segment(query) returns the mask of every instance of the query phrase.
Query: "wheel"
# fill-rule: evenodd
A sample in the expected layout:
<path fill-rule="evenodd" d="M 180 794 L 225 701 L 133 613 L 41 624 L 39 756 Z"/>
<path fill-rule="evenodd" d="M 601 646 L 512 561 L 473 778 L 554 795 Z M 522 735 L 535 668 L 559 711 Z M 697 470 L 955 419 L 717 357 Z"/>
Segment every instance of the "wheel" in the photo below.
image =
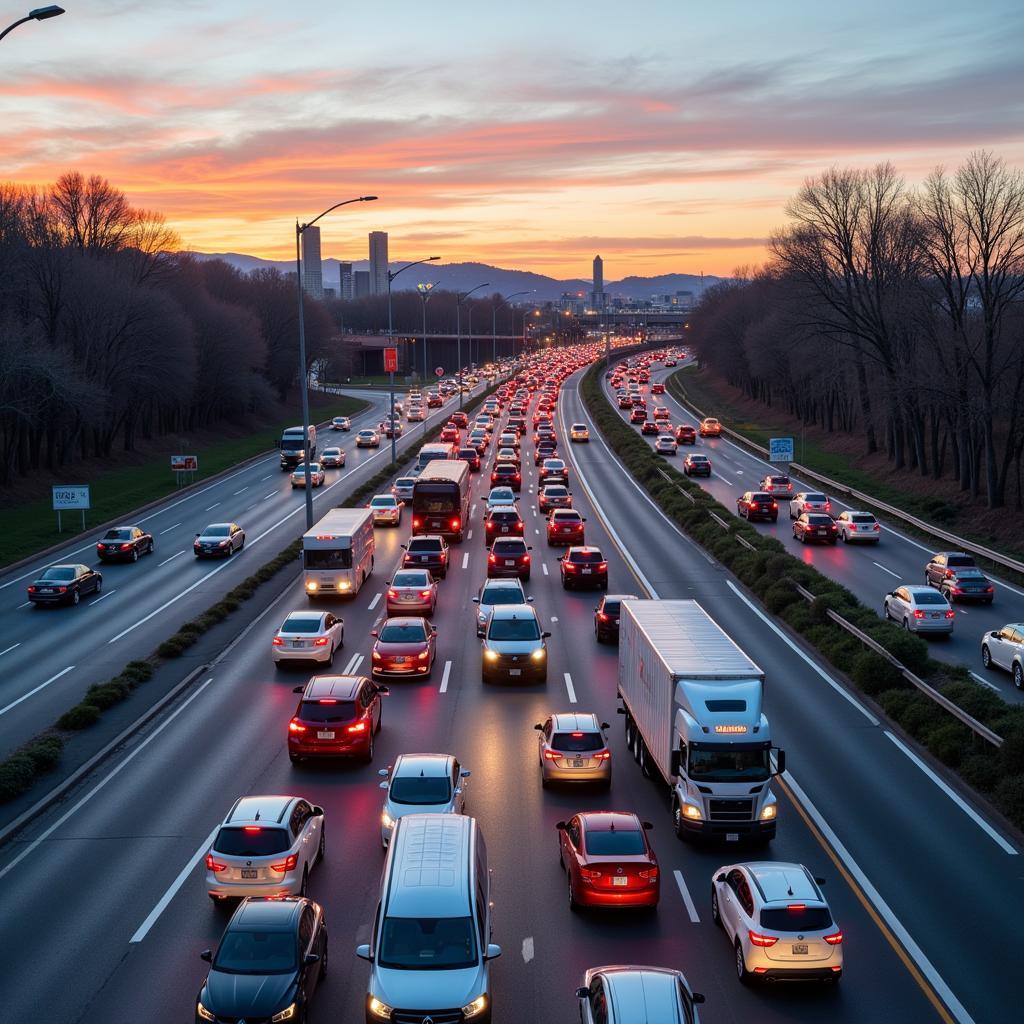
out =
<path fill-rule="evenodd" d="M 245 536 L 243 535 L 240 545 L 238 550 L 240 551 L 244 548 L 245 544 Z"/>
<path fill-rule="evenodd" d="M 80 602 L 80 596 L 79 592 L 76 588 L 72 593 L 71 601 L 72 605 L 77 606 Z"/>
<path fill-rule="evenodd" d="M 981 658 L 983 667 L 988 670 L 992 668 L 991 657 L 989 649 L 987 645 L 982 645 Z"/>
<path fill-rule="evenodd" d="M 150 539 L 147 550 L 147 554 L 153 554 L 154 550 L 154 542 Z"/>
<path fill-rule="evenodd" d="M 889 611 L 888 601 L 883 603 L 883 616 L 886 621 L 889 621 L 891 618 Z"/>
<path fill-rule="evenodd" d="M 631 719 L 627 716 L 625 720 L 624 727 L 626 745 L 628 750 L 631 750 L 634 742 L 634 731 Z"/>
<path fill-rule="evenodd" d="M 371 730 L 367 750 L 362 759 L 367 764 L 372 763 L 374 746 L 374 731 Z"/>
<path fill-rule="evenodd" d="M 321 825 L 320 837 L 317 851 L 316 862 L 319 864 L 323 860 L 325 853 L 325 828 L 322 822 Z"/>
<path fill-rule="evenodd" d="M 289 757 L 290 761 L 293 765 L 297 765 L 301 762 L 302 758 L 294 753 L 289 753 Z"/>
<path fill-rule="evenodd" d="M 672 811 L 674 832 L 678 839 L 685 840 L 685 832 L 683 824 L 683 820 L 680 803 L 674 797 Z"/>
<path fill-rule="evenodd" d="M 719 903 L 716 889 L 713 884 L 711 891 L 711 920 L 714 925 L 721 927 L 721 920 Z"/>
<path fill-rule="evenodd" d="M 131 558 L 132 562 L 137 562 L 139 556 L 137 548 L 133 548 Z"/>
<path fill-rule="evenodd" d="M 333 646 L 332 646 L 329 653 L 328 658 L 326 662 L 327 667 L 333 666 L 334 660 L 335 651 Z"/>
<path fill-rule="evenodd" d="M 735 947 L 735 963 L 737 976 L 741 983 L 748 984 L 750 980 L 750 974 L 747 970 L 741 946 L 737 940 Z"/>
<path fill-rule="evenodd" d="M 102 577 L 98 577 L 94 589 L 94 593 L 99 594 L 102 590 Z"/>
<path fill-rule="evenodd" d="M 304 867 L 299 895 L 304 897 L 307 893 L 308 885 L 308 869 Z"/>
<path fill-rule="evenodd" d="M 1024 689 L 1024 667 L 1022 667 L 1021 663 L 1014 663 L 1012 674 L 1014 686 L 1019 690 Z"/>
<path fill-rule="evenodd" d="M 639 750 L 639 763 L 641 771 L 645 778 L 650 778 L 652 775 L 652 768 L 649 754 L 642 739 L 638 738 Z"/>
<path fill-rule="evenodd" d="M 632 746 L 632 752 L 635 763 L 640 764 L 641 758 L 641 750 L 642 740 L 639 734 L 639 731 L 634 731 L 634 736 Z"/>

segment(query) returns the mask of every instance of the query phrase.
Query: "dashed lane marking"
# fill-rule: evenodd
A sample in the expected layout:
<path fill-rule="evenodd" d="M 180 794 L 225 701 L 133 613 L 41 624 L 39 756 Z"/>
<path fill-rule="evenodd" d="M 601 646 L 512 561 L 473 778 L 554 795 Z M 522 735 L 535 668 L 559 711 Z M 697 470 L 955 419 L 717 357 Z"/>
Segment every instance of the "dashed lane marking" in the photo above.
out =
<path fill-rule="evenodd" d="M 684 878 L 680 870 L 675 870 L 673 873 L 676 883 L 687 910 L 690 919 L 692 923 L 699 923 L 700 920 L 694 903 L 686 885 Z"/>

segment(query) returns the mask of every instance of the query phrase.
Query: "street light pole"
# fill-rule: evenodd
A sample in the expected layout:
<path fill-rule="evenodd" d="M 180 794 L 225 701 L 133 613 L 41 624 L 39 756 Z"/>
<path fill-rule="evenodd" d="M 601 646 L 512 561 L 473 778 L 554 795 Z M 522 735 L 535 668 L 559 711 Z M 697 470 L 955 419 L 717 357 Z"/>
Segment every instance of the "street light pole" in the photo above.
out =
<path fill-rule="evenodd" d="M 329 213 L 342 206 L 358 202 L 375 201 L 377 196 L 364 196 L 337 203 L 306 224 L 301 224 L 296 220 L 296 269 L 298 300 L 299 360 L 299 380 L 303 419 L 304 443 L 304 482 L 306 530 L 313 526 L 312 511 L 312 490 L 310 468 L 310 451 L 308 442 L 309 428 L 309 404 L 308 399 L 306 354 L 304 328 L 304 291 L 302 277 L 301 240 L 303 232 Z"/>
<path fill-rule="evenodd" d="M 492 306 L 492 363 L 497 364 L 496 349 L 496 314 L 498 310 L 510 303 L 513 298 L 528 294 L 528 291 L 524 290 L 505 297 L 500 303 L 497 303 Z M 513 310 L 513 336 L 514 334 L 514 308 Z M 514 353 L 514 339 L 513 341 L 513 355 Z"/>
<path fill-rule="evenodd" d="M 428 360 L 427 347 L 426 306 L 431 296 L 432 290 L 436 286 L 438 282 L 432 283 L 421 283 L 417 285 L 417 290 L 420 294 L 422 305 L 423 368 L 423 386 L 427 387 Z"/>
<path fill-rule="evenodd" d="M 0 41 L 17 27 L 30 21 L 40 21 L 59 16 L 66 13 L 64 9 L 56 5 L 50 5 L 48 6 L 34 9 L 30 11 L 28 15 L 14 22 L 0 33 Z"/>
<path fill-rule="evenodd" d="M 459 408 L 462 409 L 463 405 L 463 372 L 461 354 L 461 305 L 468 296 L 484 287 L 488 287 L 489 283 L 483 283 L 475 287 L 464 293 L 460 293 L 456 292 L 457 308 L 457 351 L 458 373 Z M 472 339 L 470 320 L 470 343 Z"/>

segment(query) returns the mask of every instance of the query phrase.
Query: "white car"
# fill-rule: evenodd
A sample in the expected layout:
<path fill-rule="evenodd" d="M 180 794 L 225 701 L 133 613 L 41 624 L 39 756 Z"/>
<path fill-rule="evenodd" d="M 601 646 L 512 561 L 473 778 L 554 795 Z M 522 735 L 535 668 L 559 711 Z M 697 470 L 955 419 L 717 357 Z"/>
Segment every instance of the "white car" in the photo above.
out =
<path fill-rule="evenodd" d="M 272 639 L 272 656 L 275 663 L 301 661 L 311 661 L 330 666 L 333 662 L 335 654 L 344 644 L 344 621 L 330 613 L 306 610 L 291 612 Z"/>
<path fill-rule="evenodd" d="M 346 454 L 344 449 L 336 446 L 325 448 L 320 454 L 320 462 L 321 466 L 326 467 L 337 468 L 344 467 L 346 462 Z"/>
<path fill-rule="evenodd" d="M 843 971 L 843 933 L 836 924 L 819 886 L 824 880 L 814 878 L 803 865 L 779 862 L 752 862 L 723 866 L 714 873 L 711 897 L 711 919 L 723 928 L 733 948 L 736 972 L 740 981 L 790 979 L 838 981 Z"/>
<path fill-rule="evenodd" d="M 859 542 L 879 543 L 881 527 L 873 514 L 860 511 L 848 510 L 842 512 L 836 519 L 840 539 L 845 543 Z"/>
<path fill-rule="evenodd" d="M 583 985 L 576 990 L 580 1024 L 700 1024 L 697 1006 L 706 1002 L 702 993 L 692 991 L 682 972 L 664 967 L 614 965 L 588 969 L 583 978 Z"/>
<path fill-rule="evenodd" d="M 372 510 L 373 525 L 389 524 L 397 527 L 401 524 L 402 510 L 405 502 L 399 500 L 394 494 L 378 494 L 373 497 L 367 507 Z"/>
<path fill-rule="evenodd" d="M 831 514 L 832 510 L 831 502 L 825 494 L 818 492 L 799 492 L 789 501 L 789 519 L 797 519 L 803 512 Z"/>
<path fill-rule="evenodd" d="M 365 429 L 358 432 L 356 438 L 356 447 L 373 447 L 375 448 L 380 446 L 380 436 L 378 432 L 372 429 Z"/>
<path fill-rule="evenodd" d="M 325 810 L 299 797 L 276 795 L 243 797 L 234 804 L 217 832 L 205 861 L 207 891 L 214 902 L 256 896 L 300 895 L 306 892 L 310 868 L 322 860 L 325 852 L 324 826 Z"/>
<path fill-rule="evenodd" d="M 406 502 L 411 502 L 413 495 L 413 491 L 416 480 L 415 476 L 408 475 L 396 479 L 391 489 L 392 493 L 399 501 Z"/>
<path fill-rule="evenodd" d="M 472 773 L 462 768 L 459 762 L 453 755 L 428 753 L 424 754 L 401 754 L 393 766 L 377 772 L 383 780 L 379 788 L 387 793 L 381 815 L 381 843 L 387 849 L 396 821 L 407 814 L 422 813 L 461 814 L 464 810 L 466 781 Z"/>
<path fill-rule="evenodd" d="M 885 618 L 894 620 L 909 632 L 952 635 L 956 613 L 945 596 L 929 586 L 920 585 L 903 585 L 886 595 L 883 604 Z"/>
<path fill-rule="evenodd" d="M 987 632 L 983 635 L 981 649 L 982 664 L 986 669 L 999 668 L 1011 672 L 1016 689 L 1024 689 L 1024 624 L 1018 623 L 1005 624 L 1000 629 Z"/>
<path fill-rule="evenodd" d="M 517 496 L 510 487 L 504 486 L 491 488 L 491 489 L 484 504 L 483 513 L 485 519 L 491 510 L 498 507 L 515 507 L 517 502 Z"/>
<path fill-rule="evenodd" d="M 351 431 L 351 421 L 349 417 L 345 416 L 337 416 L 332 419 L 332 429 L 336 431 Z"/>
<path fill-rule="evenodd" d="M 484 636 L 487 622 L 494 607 L 509 604 L 522 604 L 533 602 L 534 598 L 526 595 L 521 580 L 516 578 L 487 579 L 480 589 L 477 596 L 472 599 L 477 606 L 476 621 L 476 635 L 481 638 Z"/>
<path fill-rule="evenodd" d="M 657 453 L 665 455 L 675 455 L 677 451 L 677 443 L 674 437 L 670 435 L 661 435 L 657 437 L 654 448 Z"/>
<path fill-rule="evenodd" d="M 424 421 L 426 417 L 425 409 L 418 405 L 411 405 L 406 416 L 408 422 L 420 421 Z"/>

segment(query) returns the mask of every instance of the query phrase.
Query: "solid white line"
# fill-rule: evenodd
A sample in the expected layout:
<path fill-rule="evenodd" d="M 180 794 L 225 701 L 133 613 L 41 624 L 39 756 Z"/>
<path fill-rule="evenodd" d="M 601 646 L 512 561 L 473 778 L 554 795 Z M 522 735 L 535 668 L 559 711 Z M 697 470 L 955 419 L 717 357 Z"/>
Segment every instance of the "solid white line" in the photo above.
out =
<path fill-rule="evenodd" d="M 443 671 L 441 684 L 438 692 L 443 693 L 447 692 L 449 681 L 452 664 L 452 661 L 446 661 Z"/>
<path fill-rule="evenodd" d="M 576 704 L 577 700 L 573 685 L 572 679 L 570 673 L 566 672 L 564 674 L 564 679 L 569 699 L 572 704 Z"/>
<path fill-rule="evenodd" d="M 158 564 L 158 567 L 165 565 L 172 561 L 176 558 L 185 553 L 185 550 L 181 550 Z"/>
<path fill-rule="evenodd" d="M 13 859 L 0 870 L 0 880 L 4 877 L 22 860 L 30 855 L 62 825 L 113 779 L 192 703 L 214 679 L 210 677 L 139 745 L 127 755 L 123 761 L 119 764 L 79 801 L 27 846 Z"/>
<path fill-rule="evenodd" d="M 351 673 L 354 674 L 357 672 L 364 659 L 364 655 L 358 654 L 355 658 L 354 664 L 351 670 Z"/>
<path fill-rule="evenodd" d="M 242 493 L 246 490 L 248 489 L 248 485 L 244 487 L 235 492 L 234 491 L 232 496 L 236 496 Z"/>
<path fill-rule="evenodd" d="M 117 588 L 104 591 L 100 596 L 89 602 L 89 607 L 91 607 L 117 592 Z"/>
<path fill-rule="evenodd" d="M 534 941 L 532 937 L 526 937 L 522 943 L 522 955 L 525 963 L 529 963 L 533 958 L 535 954 Z"/>
<path fill-rule="evenodd" d="M 27 607 L 29 607 L 32 603 L 31 601 L 27 601 L 16 607 L 19 609 Z"/>
<path fill-rule="evenodd" d="M 382 593 L 378 592 L 374 597 L 370 604 L 367 609 L 372 611 L 377 605 L 382 597 Z"/>
<path fill-rule="evenodd" d="M 0 652 L 0 656 L 2 656 L 7 653 L 8 653 L 21 645 L 21 643 L 19 642 L 14 644 Z"/>
<path fill-rule="evenodd" d="M 892 571 L 879 563 L 873 561 L 872 564 L 879 568 L 883 571 L 887 573 L 891 576 L 897 579 L 903 578 L 898 574 Z"/>
<path fill-rule="evenodd" d="M 468 567 L 469 557 L 469 552 L 464 552 L 462 564 L 462 568 L 465 569 Z"/>
<path fill-rule="evenodd" d="M 549 571 L 547 565 L 543 563 L 542 564 L 542 571 L 545 576 L 549 575 Z"/>
<path fill-rule="evenodd" d="M 857 881 L 863 892 L 894 934 L 923 975 L 960 1024 L 974 1024 L 973 1019 L 954 994 L 845 847 L 803 790 L 788 771 L 783 773 L 783 778 L 840 860 Z"/>
<path fill-rule="evenodd" d="M 970 675 L 979 683 L 989 688 L 998 693 L 999 689 L 995 684 L 972 671 L 970 671 Z"/>
<path fill-rule="evenodd" d="M 204 511 L 209 511 L 219 506 L 220 502 L 217 502 L 205 509 Z"/>
<path fill-rule="evenodd" d="M 172 525 L 172 526 L 160 531 L 159 535 L 163 535 L 180 526 L 181 522 Z"/>
<path fill-rule="evenodd" d="M 36 693 L 43 689 L 75 668 L 72 664 L 41 684 L 37 686 L 6 706 L 0 709 L 0 717 Z"/>
<path fill-rule="evenodd" d="M 966 814 L 998 845 L 1008 854 L 1016 856 L 1019 852 L 990 825 L 954 790 L 896 736 L 887 730 L 884 734 Z"/>
<path fill-rule="evenodd" d="M 686 885 L 684 878 L 680 870 L 675 870 L 673 874 L 690 919 L 692 923 L 699 923 L 700 920 L 694 903 Z"/>
<path fill-rule="evenodd" d="M 731 580 L 726 580 L 727 586 L 795 653 L 841 696 L 857 710 L 875 726 L 879 726 L 879 720 L 874 716 L 858 701 L 824 671 L 767 616 L 748 599 Z"/>
<path fill-rule="evenodd" d="M 348 675 L 352 674 L 360 656 L 358 654 L 354 654 L 349 661 L 343 670 L 342 675 Z"/>
<path fill-rule="evenodd" d="M 218 824 L 211 832 L 186 864 L 182 870 L 144 920 L 129 941 L 130 944 L 141 943 L 164 910 L 182 886 L 189 875 L 210 847 L 220 827 Z"/>

